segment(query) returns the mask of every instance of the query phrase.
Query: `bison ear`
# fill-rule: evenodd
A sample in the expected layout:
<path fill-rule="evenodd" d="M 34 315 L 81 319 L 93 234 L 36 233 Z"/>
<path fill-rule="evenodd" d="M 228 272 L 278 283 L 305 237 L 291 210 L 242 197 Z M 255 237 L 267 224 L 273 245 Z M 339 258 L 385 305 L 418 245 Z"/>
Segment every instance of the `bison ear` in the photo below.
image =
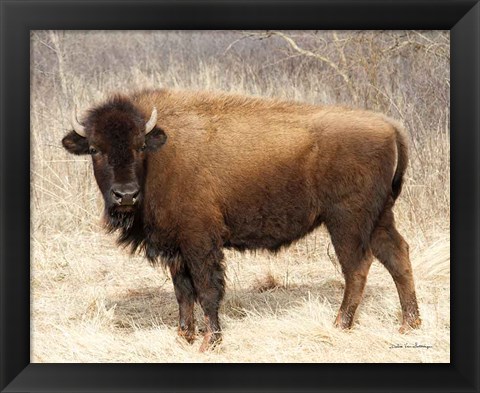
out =
<path fill-rule="evenodd" d="M 156 127 L 146 135 L 145 140 L 146 147 L 146 151 L 155 151 L 159 149 L 166 142 L 167 138 L 165 132 L 161 129 L 157 127 Z"/>
<path fill-rule="evenodd" d="M 81 136 L 74 131 L 70 131 L 62 140 L 62 144 L 65 149 L 69 152 L 76 155 L 81 155 L 89 153 L 89 146 L 87 138 Z"/>

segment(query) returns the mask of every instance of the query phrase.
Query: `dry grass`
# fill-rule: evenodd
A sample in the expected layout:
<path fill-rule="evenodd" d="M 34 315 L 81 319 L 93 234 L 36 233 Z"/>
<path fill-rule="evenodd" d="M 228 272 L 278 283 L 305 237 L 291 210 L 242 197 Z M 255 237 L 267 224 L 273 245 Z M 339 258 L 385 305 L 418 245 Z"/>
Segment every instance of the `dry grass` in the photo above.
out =
<path fill-rule="evenodd" d="M 261 39 L 241 33 L 192 33 L 34 32 L 32 38 L 31 134 L 32 138 L 31 242 L 32 248 L 32 362 L 450 362 L 450 205 L 448 63 L 440 50 L 448 41 L 448 33 L 384 33 L 288 33 L 301 47 L 328 57 L 342 70 L 350 71 L 352 87 L 342 86 L 335 70 L 314 58 L 301 57 L 279 37 Z M 318 103 L 342 102 L 372 108 L 400 118 L 412 133 L 411 163 L 404 190 L 396 206 L 397 225 L 409 242 L 423 324 L 421 328 L 407 335 L 399 335 L 400 307 L 393 280 L 379 263 L 372 265 L 363 302 L 358 311 L 354 329 L 345 333 L 332 327 L 344 286 L 327 233 L 321 228 L 280 254 L 227 252 L 227 294 L 220 313 L 224 330 L 224 343 L 212 353 L 198 353 L 199 339 L 192 347 L 176 337 L 177 307 L 170 277 L 161 269 L 152 268 L 141 256 L 131 256 L 115 245 L 115 237 L 104 233 L 100 224 L 102 205 L 88 158 L 70 156 L 61 148 L 60 139 L 69 128 L 68 115 L 74 102 L 83 108 L 102 98 L 106 92 L 148 86 L 218 89 Z M 395 42 L 398 48 L 385 55 Z"/>

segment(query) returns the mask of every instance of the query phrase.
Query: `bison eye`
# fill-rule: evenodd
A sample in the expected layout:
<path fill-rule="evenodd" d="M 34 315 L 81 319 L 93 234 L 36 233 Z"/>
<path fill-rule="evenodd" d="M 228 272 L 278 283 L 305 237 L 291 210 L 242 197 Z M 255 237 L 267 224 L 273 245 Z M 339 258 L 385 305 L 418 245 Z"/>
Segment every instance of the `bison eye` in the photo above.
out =
<path fill-rule="evenodd" d="M 98 153 L 99 151 L 95 148 L 91 146 L 90 145 L 89 152 L 89 153 L 93 155 Z"/>
<path fill-rule="evenodd" d="M 139 148 L 139 151 L 144 151 L 146 148 L 147 147 L 145 143 Z"/>

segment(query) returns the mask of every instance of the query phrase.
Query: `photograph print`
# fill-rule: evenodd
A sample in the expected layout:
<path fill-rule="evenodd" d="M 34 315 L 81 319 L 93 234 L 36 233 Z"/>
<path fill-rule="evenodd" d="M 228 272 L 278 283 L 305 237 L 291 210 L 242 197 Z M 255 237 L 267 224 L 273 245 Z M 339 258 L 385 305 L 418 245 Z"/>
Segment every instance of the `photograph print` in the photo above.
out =
<path fill-rule="evenodd" d="M 181 31 L 30 31 L 31 164 L 31 363 L 450 363 L 450 31 L 427 30 Z"/>

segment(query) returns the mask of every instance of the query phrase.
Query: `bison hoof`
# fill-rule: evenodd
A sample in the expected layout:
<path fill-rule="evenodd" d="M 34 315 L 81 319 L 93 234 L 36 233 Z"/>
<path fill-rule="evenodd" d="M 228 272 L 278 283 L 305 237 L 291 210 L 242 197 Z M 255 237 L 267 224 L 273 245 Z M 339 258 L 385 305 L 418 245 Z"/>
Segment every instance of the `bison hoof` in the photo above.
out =
<path fill-rule="evenodd" d="M 185 340 L 190 344 L 192 344 L 195 340 L 195 332 L 190 330 L 186 330 L 179 328 L 177 332 L 179 337 Z"/>
<path fill-rule="evenodd" d="M 399 333 L 403 334 L 407 334 L 409 332 L 414 329 L 420 328 L 421 324 L 421 320 L 418 316 L 417 318 L 413 319 L 410 321 L 403 322 L 402 326 L 399 329 Z"/>
<path fill-rule="evenodd" d="M 212 333 L 208 331 L 205 335 L 202 343 L 199 350 L 200 352 L 204 352 L 212 350 L 218 346 L 222 340 L 222 338 L 221 333 L 217 332 Z"/>
<path fill-rule="evenodd" d="M 352 328 L 353 320 L 352 318 L 347 318 L 347 320 L 344 319 L 341 314 L 339 314 L 336 319 L 334 323 L 335 328 L 342 330 L 349 330 Z"/>

